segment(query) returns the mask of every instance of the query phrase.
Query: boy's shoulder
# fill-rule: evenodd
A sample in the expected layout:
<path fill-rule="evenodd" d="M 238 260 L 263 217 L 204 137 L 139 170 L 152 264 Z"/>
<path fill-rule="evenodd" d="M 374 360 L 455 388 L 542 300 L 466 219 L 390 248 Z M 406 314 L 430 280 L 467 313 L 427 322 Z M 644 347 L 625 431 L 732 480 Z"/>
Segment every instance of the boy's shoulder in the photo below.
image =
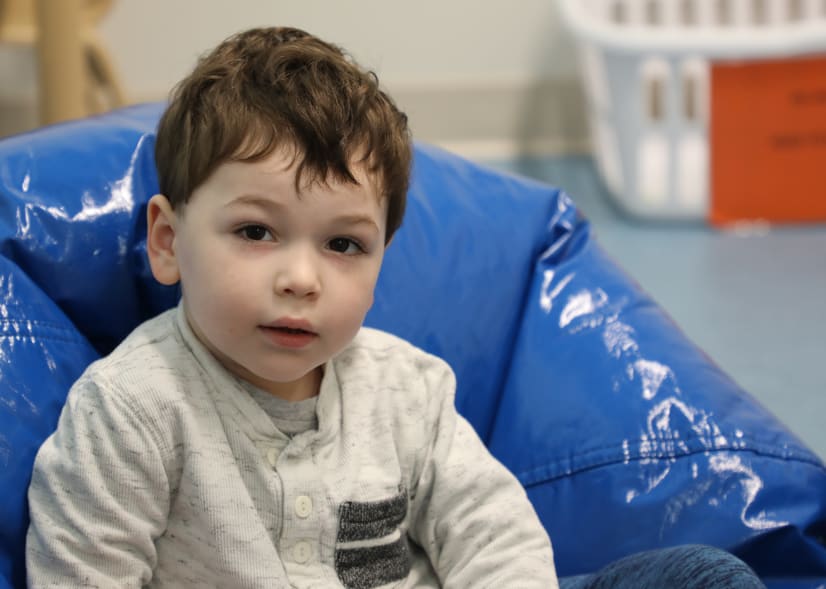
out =
<path fill-rule="evenodd" d="M 165 376 L 171 377 L 188 364 L 185 358 L 188 353 L 176 330 L 176 309 L 172 309 L 146 321 L 137 327 L 111 352 L 88 366 L 75 385 L 75 389 L 99 389 L 101 394 L 107 395 L 113 393 L 127 401 L 131 394 L 138 396 L 146 394 L 155 380 L 168 380 Z"/>
<path fill-rule="evenodd" d="M 351 343 L 334 361 L 337 366 L 337 371 L 347 380 L 355 379 L 361 382 L 370 381 L 383 390 L 398 388 L 411 393 L 417 389 L 432 392 L 453 388 L 455 379 L 451 368 L 445 360 L 420 348 L 399 336 L 374 328 L 362 327 Z"/>
<path fill-rule="evenodd" d="M 176 320 L 177 308 L 173 308 L 145 321 L 134 329 L 112 352 L 91 365 L 90 368 L 98 370 L 108 369 L 127 370 L 132 368 L 142 370 L 147 368 L 145 361 L 152 359 L 168 358 L 170 354 L 176 355 L 178 349 L 183 350 L 182 343 L 177 335 Z"/>
<path fill-rule="evenodd" d="M 359 356 L 377 362 L 388 362 L 400 366 L 411 364 L 421 368 L 427 368 L 431 367 L 435 369 L 449 368 L 447 364 L 443 359 L 420 348 L 407 340 L 388 332 L 379 329 L 368 327 L 362 327 L 352 342 L 342 353 L 342 357 L 355 357 Z"/>

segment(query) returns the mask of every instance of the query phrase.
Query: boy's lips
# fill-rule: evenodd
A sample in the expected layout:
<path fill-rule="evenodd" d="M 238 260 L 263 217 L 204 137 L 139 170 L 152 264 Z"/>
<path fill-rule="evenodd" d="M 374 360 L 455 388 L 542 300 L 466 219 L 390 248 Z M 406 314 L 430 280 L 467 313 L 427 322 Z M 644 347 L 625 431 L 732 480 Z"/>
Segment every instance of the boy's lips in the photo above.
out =
<path fill-rule="evenodd" d="M 309 344 L 317 338 L 318 334 L 307 320 L 284 318 L 271 323 L 259 326 L 261 330 L 270 341 L 281 347 L 293 348 L 296 349 L 304 347 Z"/>

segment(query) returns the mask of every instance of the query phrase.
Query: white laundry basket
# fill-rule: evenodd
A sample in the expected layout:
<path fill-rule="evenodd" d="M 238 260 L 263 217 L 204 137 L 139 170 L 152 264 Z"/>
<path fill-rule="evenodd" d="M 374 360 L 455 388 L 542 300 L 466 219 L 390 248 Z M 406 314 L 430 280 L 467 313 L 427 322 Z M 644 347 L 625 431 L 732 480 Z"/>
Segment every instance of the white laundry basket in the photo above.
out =
<path fill-rule="evenodd" d="M 706 219 L 710 204 L 709 155 L 709 63 L 717 61 L 782 58 L 826 52 L 826 0 L 559 0 L 563 18 L 580 42 L 591 135 L 598 167 L 611 193 L 626 210 L 641 217 L 667 219 Z"/>

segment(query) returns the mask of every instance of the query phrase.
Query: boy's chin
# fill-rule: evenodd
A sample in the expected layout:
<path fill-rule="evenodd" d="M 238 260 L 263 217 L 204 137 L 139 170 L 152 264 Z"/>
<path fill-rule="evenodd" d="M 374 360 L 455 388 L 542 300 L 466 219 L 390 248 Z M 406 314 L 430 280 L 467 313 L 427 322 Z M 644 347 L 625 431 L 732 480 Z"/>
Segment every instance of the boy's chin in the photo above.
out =
<path fill-rule="evenodd" d="M 263 376 L 251 374 L 238 375 L 250 384 L 261 390 L 288 401 L 298 401 L 314 397 L 319 393 L 321 381 L 323 377 L 324 365 L 319 365 L 304 373 L 290 374 L 274 374 Z"/>

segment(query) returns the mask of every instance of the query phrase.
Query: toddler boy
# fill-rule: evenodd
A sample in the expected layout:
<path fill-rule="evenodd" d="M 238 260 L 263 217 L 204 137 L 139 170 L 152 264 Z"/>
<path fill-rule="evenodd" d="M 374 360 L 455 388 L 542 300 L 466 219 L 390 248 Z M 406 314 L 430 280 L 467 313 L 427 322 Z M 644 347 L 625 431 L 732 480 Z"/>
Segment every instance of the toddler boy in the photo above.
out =
<path fill-rule="evenodd" d="M 180 305 L 138 327 L 111 355 L 91 365 L 71 390 L 57 429 L 38 452 L 29 493 L 31 520 L 27 543 L 29 586 L 160 587 L 542 587 L 557 587 L 549 540 L 518 482 L 493 458 L 454 407 L 454 376 L 442 361 L 388 334 L 363 327 L 385 251 L 403 216 L 412 153 L 406 119 L 376 82 L 338 49 L 297 29 L 255 29 L 232 37 L 208 54 L 176 89 L 157 131 L 156 157 L 161 193 L 149 201 L 147 249 L 153 274 L 162 284 L 181 284 Z"/>

